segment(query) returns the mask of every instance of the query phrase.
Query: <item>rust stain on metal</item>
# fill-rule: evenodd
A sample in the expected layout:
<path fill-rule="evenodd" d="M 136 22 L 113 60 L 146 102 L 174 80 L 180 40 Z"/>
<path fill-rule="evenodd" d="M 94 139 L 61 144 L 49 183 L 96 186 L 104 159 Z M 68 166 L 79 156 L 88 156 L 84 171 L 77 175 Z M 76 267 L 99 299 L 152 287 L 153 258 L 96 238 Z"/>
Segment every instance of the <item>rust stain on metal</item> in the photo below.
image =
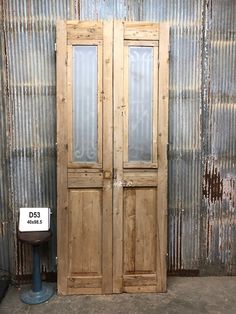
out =
<path fill-rule="evenodd" d="M 217 168 L 213 166 L 212 169 L 208 169 L 208 164 L 206 164 L 203 187 L 203 196 L 207 199 L 209 203 L 214 203 L 217 201 L 222 201 L 223 195 L 223 179 L 221 179 L 220 174 L 220 173 Z"/>
<path fill-rule="evenodd" d="M 235 207 L 235 186 L 236 188 L 235 179 L 233 177 L 229 177 L 224 180 L 223 191 L 224 191 L 224 195 L 223 197 L 228 199 L 230 201 L 233 208 Z"/>

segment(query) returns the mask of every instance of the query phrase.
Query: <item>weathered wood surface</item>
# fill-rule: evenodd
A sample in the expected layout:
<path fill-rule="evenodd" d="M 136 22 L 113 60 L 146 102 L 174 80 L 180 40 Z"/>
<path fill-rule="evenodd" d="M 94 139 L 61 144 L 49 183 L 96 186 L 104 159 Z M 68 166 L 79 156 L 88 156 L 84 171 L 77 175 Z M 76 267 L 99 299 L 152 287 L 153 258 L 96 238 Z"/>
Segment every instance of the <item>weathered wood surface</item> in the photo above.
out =
<path fill-rule="evenodd" d="M 71 22 L 64 23 L 63 33 L 58 25 L 58 47 L 60 51 L 58 61 L 58 97 L 58 201 L 59 206 L 58 223 L 60 232 L 58 246 L 60 262 L 58 278 L 59 292 L 63 294 L 69 294 L 137 292 L 160 292 L 166 290 L 166 250 L 167 162 L 168 100 L 168 28 L 154 23 L 112 21 L 108 22 Z M 73 64 L 72 53 L 73 45 L 97 45 L 98 59 L 97 69 L 98 73 L 97 107 L 98 135 L 98 157 L 97 162 L 83 163 L 73 161 L 72 151 L 73 131 L 73 82 L 72 70 Z M 153 47 L 152 94 L 152 152 L 150 161 L 129 161 L 128 153 L 129 127 L 129 46 Z"/>

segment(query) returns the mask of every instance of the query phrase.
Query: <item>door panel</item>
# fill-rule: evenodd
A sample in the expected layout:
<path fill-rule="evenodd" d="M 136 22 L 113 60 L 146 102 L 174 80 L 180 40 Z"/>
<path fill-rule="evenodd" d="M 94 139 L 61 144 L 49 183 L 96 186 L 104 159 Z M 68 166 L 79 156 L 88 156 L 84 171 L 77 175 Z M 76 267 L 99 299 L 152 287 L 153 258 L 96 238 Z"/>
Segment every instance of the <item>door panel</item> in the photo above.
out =
<path fill-rule="evenodd" d="M 58 114 L 57 134 L 58 140 L 58 288 L 60 294 L 112 293 L 112 35 L 113 27 L 112 22 L 88 22 L 70 21 L 65 23 L 59 21 L 58 30 L 57 75 L 62 81 L 58 80 L 57 88 Z"/>
<path fill-rule="evenodd" d="M 86 274 L 88 276 L 101 275 L 101 268 L 102 262 L 101 249 L 102 237 L 101 233 L 102 229 L 102 189 L 79 189 L 75 190 L 69 189 L 69 241 L 70 245 L 69 260 L 69 273 L 73 276 Z"/>
<path fill-rule="evenodd" d="M 167 185 L 167 150 L 167 117 L 168 107 L 166 102 L 167 94 L 167 75 L 163 73 L 167 67 L 162 65 L 167 63 L 168 47 L 163 53 L 162 41 L 159 34 L 164 33 L 168 42 L 168 34 L 157 24 L 134 22 L 115 22 L 114 27 L 114 91 L 114 113 L 115 117 L 114 124 L 114 164 L 115 176 L 113 194 L 113 285 L 113 292 L 165 291 L 166 287 L 166 236 L 166 215 L 167 205 L 166 201 Z M 163 58 L 161 68 L 159 63 L 161 58 Z"/>
<path fill-rule="evenodd" d="M 167 138 L 168 92 L 167 84 L 168 74 L 168 28 L 155 23 L 114 21 L 109 22 L 101 21 L 90 22 L 86 21 L 59 21 L 57 28 L 57 145 L 58 237 L 58 290 L 60 294 L 97 294 L 125 292 L 143 292 L 166 291 L 166 235 L 167 183 Z"/>
<path fill-rule="evenodd" d="M 155 273 L 156 269 L 156 257 L 155 253 L 156 249 L 156 189 L 148 188 L 125 188 L 124 191 L 124 264 L 124 274 L 130 274 Z"/>

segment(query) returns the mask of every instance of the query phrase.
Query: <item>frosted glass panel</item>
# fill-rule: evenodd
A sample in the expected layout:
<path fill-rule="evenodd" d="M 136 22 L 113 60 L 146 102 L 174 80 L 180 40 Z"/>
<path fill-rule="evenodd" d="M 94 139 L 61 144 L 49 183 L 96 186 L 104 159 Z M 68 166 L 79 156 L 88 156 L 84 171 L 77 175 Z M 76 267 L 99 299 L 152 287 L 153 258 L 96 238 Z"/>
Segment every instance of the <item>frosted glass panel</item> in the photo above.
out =
<path fill-rule="evenodd" d="M 74 46 L 73 49 L 73 152 L 72 150 L 73 157 L 73 161 L 82 162 L 97 162 L 97 136 L 98 138 L 97 129 L 97 46 Z"/>
<path fill-rule="evenodd" d="M 128 126 L 128 161 L 152 161 L 152 106 L 153 84 L 153 47 L 134 47 L 129 47 L 129 51 L 128 55 L 129 61 L 128 83 L 129 81 Z"/>

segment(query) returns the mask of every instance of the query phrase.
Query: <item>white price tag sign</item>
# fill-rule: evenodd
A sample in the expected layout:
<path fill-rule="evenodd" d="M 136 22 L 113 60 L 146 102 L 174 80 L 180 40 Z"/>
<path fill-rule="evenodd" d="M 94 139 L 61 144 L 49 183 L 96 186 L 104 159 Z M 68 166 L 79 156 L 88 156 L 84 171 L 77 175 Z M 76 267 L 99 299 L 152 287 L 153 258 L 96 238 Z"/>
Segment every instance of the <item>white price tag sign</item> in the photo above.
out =
<path fill-rule="evenodd" d="M 48 231 L 50 228 L 50 208 L 20 208 L 19 215 L 19 232 L 36 231 Z"/>

